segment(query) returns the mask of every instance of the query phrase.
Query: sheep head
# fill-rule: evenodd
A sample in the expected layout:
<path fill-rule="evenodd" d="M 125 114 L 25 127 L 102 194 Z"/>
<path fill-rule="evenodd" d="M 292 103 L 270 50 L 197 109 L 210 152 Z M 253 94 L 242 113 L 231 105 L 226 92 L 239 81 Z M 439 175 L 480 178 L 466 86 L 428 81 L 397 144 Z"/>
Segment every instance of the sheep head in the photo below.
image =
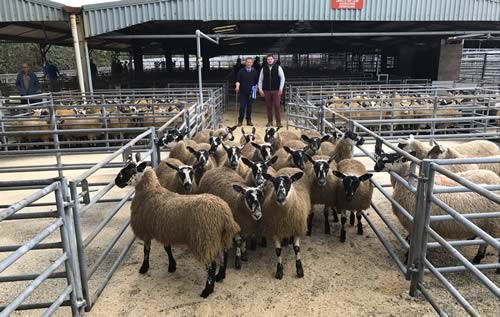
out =
<path fill-rule="evenodd" d="M 352 201 L 361 182 L 368 181 L 374 175 L 372 174 L 367 174 L 369 173 L 359 176 L 360 177 L 356 176 L 345 175 L 342 173 L 338 171 L 333 171 L 333 174 L 337 177 L 342 181 L 346 200 L 349 202 Z"/>
<path fill-rule="evenodd" d="M 260 220 L 262 217 L 262 206 L 264 198 L 262 187 L 245 187 L 234 183 L 233 188 L 234 190 L 242 195 L 244 199 L 246 207 L 249 211 L 252 218 L 256 221 Z"/>
<path fill-rule="evenodd" d="M 263 175 L 266 180 L 272 183 L 275 191 L 277 203 L 282 206 L 286 204 L 293 183 L 301 179 L 304 174 L 305 173 L 301 171 L 291 176 L 278 176 L 274 177 L 268 174 Z"/>

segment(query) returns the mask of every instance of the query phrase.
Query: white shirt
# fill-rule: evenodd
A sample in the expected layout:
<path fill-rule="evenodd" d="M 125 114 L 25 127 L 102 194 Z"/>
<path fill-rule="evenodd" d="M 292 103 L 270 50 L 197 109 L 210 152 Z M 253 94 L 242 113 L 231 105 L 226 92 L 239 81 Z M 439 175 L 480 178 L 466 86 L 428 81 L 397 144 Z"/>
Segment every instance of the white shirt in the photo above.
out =
<path fill-rule="evenodd" d="M 285 83 L 285 77 L 284 72 L 281 66 L 278 66 L 278 75 L 280 79 L 280 86 L 279 90 L 283 90 Z M 262 91 L 262 88 L 264 77 L 263 71 L 265 66 L 264 66 L 261 71 L 259 77 L 258 83 L 258 87 L 259 91 Z M 266 66 L 270 68 L 268 69 L 271 69 L 273 65 L 268 65 Z"/>

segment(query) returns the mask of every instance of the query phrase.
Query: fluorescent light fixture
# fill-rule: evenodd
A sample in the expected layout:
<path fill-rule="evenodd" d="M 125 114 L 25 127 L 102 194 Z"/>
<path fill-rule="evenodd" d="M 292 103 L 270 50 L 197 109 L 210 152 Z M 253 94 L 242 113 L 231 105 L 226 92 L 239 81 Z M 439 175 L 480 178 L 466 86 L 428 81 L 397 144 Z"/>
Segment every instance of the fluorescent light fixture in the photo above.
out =
<path fill-rule="evenodd" d="M 227 43 L 228 46 L 233 46 L 245 44 L 245 42 L 241 41 L 239 42 Z"/>
<path fill-rule="evenodd" d="M 229 25 L 216 27 L 212 28 L 213 32 L 217 33 L 221 33 L 232 32 L 236 30 L 237 29 L 237 25 L 233 24 L 234 25 Z"/>

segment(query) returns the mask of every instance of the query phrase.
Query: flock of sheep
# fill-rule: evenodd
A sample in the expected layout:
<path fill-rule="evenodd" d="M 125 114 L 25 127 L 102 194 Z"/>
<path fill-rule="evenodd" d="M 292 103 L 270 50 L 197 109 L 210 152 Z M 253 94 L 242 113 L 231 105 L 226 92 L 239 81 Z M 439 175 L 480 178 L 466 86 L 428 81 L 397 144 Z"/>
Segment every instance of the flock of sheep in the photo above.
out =
<path fill-rule="evenodd" d="M 374 187 L 370 180 L 372 176 L 362 162 L 353 158 L 354 146 L 363 144 L 364 140 L 351 130 L 338 137 L 311 131 L 300 134 L 268 127 L 263 137 L 257 134 L 254 127 L 249 134 L 242 129 L 243 136 L 236 143 L 233 133 L 236 127 L 229 127 L 215 130 L 202 130 L 190 140 L 185 138 L 186 132 L 175 129 L 169 130 L 159 141 L 159 145 L 170 149 L 169 158 L 160 162 L 156 172 L 136 155 L 135 161 L 131 156 L 114 181 L 118 187 L 135 186 L 136 193 L 131 206 L 131 226 L 136 236 L 144 242 L 144 260 L 139 273 L 148 272 L 151 240 L 155 239 L 164 245 L 169 259 L 169 273 L 177 269 L 171 246 L 177 244 L 186 244 L 196 259 L 206 266 L 208 273 L 206 284 L 201 296 L 206 298 L 213 292 L 215 283 L 224 279 L 228 260 L 227 250 L 235 244 L 235 268 L 240 270 L 243 262 L 248 261 L 247 249 L 255 249 L 259 237 L 262 246 L 266 246 L 268 238 L 272 239 L 277 259 L 275 278 L 283 279 L 282 248 L 291 243 L 295 254 L 296 273 L 299 278 L 305 276 L 301 258 L 300 238 L 311 234 L 313 218 L 312 205 L 324 205 L 325 233 L 330 234 L 329 214 L 333 213 L 333 222 L 341 221 L 340 241 L 346 242 L 347 211 L 350 211 L 350 225 L 357 223 L 357 233 L 363 235 L 362 212 L 370 207 Z M 437 194 L 437 196 L 458 211 L 464 213 L 499 211 L 497 205 L 474 193 Z M 376 150 L 376 171 L 395 171 L 408 180 L 409 163 L 401 155 L 384 153 L 379 144 Z M 467 155 L 488 156 L 500 154 L 496 144 L 486 141 L 474 141 L 460 147 Z M 480 184 L 500 184 L 497 166 L 481 166 L 492 169 L 458 174 Z M 394 199 L 411 214 L 415 216 L 415 196 L 393 179 Z M 438 222 L 431 227 L 447 238 L 471 238 L 463 228 L 450 222 Z M 434 155 L 434 150 L 411 138 L 400 141 L 399 147 L 415 155 Z M 500 235 L 500 219 L 474 220 L 481 228 L 495 237 Z M 410 222 L 393 205 L 393 210 L 409 233 Z M 474 261 L 478 263 L 485 254 L 486 245 L 482 245 Z M 435 186 L 457 186 L 452 182 L 438 179 Z M 439 207 L 433 206 L 433 214 L 446 214 Z M 221 265 L 216 273 L 218 259 Z"/>
<path fill-rule="evenodd" d="M 93 104 L 80 105 L 72 108 L 61 104 L 55 107 L 55 113 L 57 128 L 59 130 L 112 129 L 118 129 L 148 127 L 161 127 L 186 105 L 185 103 L 173 98 L 164 99 L 141 99 L 136 101 L 115 99 L 107 100 L 103 103 L 99 101 Z M 7 131 L 19 132 L 36 131 L 54 131 L 49 109 L 34 109 L 27 115 L 21 117 L 11 125 L 7 127 Z M 86 143 L 94 144 L 104 133 L 91 131 L 83 133 L 67 133 L 61 134 L 60 139 L 68 141 L 88 141 Z M 52 133 L 34 135 L 24 134 L 14 137 L 17 144 L 40 142 L 50 142 L 52 138 Z M 108 133 L 110 139 L 122 139 L 126 133 L 117 131 Z"/>

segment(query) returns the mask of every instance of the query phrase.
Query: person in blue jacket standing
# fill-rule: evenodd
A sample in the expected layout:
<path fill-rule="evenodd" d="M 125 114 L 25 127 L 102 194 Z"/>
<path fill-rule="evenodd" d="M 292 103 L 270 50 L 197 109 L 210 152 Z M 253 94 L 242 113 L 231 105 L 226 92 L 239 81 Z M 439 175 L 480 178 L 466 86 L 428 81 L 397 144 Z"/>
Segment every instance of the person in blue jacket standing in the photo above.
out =
<path fill-rule="evenodd" d="M 21 70 L 18 74 L 16 82 L 16 86 L 21 97 L 22 96 L 26 96 L 33 95 L 37 94 L 39 86 L 38 78 L 36 76 L 30 69 L 29 64 L 25 63 L 21 65 Z M 29 100 L 23 98 L 21 102 L 23 104 L 27 104 Z"/>
<path fill-rule="evenodd" d="M 245 59 L 245 64 L 244 68 L 240 69 L 237 74 L 236 87 L 236 92 L 240 97 L 240 108 L 238 120 L 238 126 L 241 126 L 246 113 L 247 126 L 253 126 L 251 117 L 252 113 L 252 103 L 256 98 L 257 87 L 258 79 L 258 72 L 252 67 L 253 63 L 253 59 L 249 57 Z"/>

